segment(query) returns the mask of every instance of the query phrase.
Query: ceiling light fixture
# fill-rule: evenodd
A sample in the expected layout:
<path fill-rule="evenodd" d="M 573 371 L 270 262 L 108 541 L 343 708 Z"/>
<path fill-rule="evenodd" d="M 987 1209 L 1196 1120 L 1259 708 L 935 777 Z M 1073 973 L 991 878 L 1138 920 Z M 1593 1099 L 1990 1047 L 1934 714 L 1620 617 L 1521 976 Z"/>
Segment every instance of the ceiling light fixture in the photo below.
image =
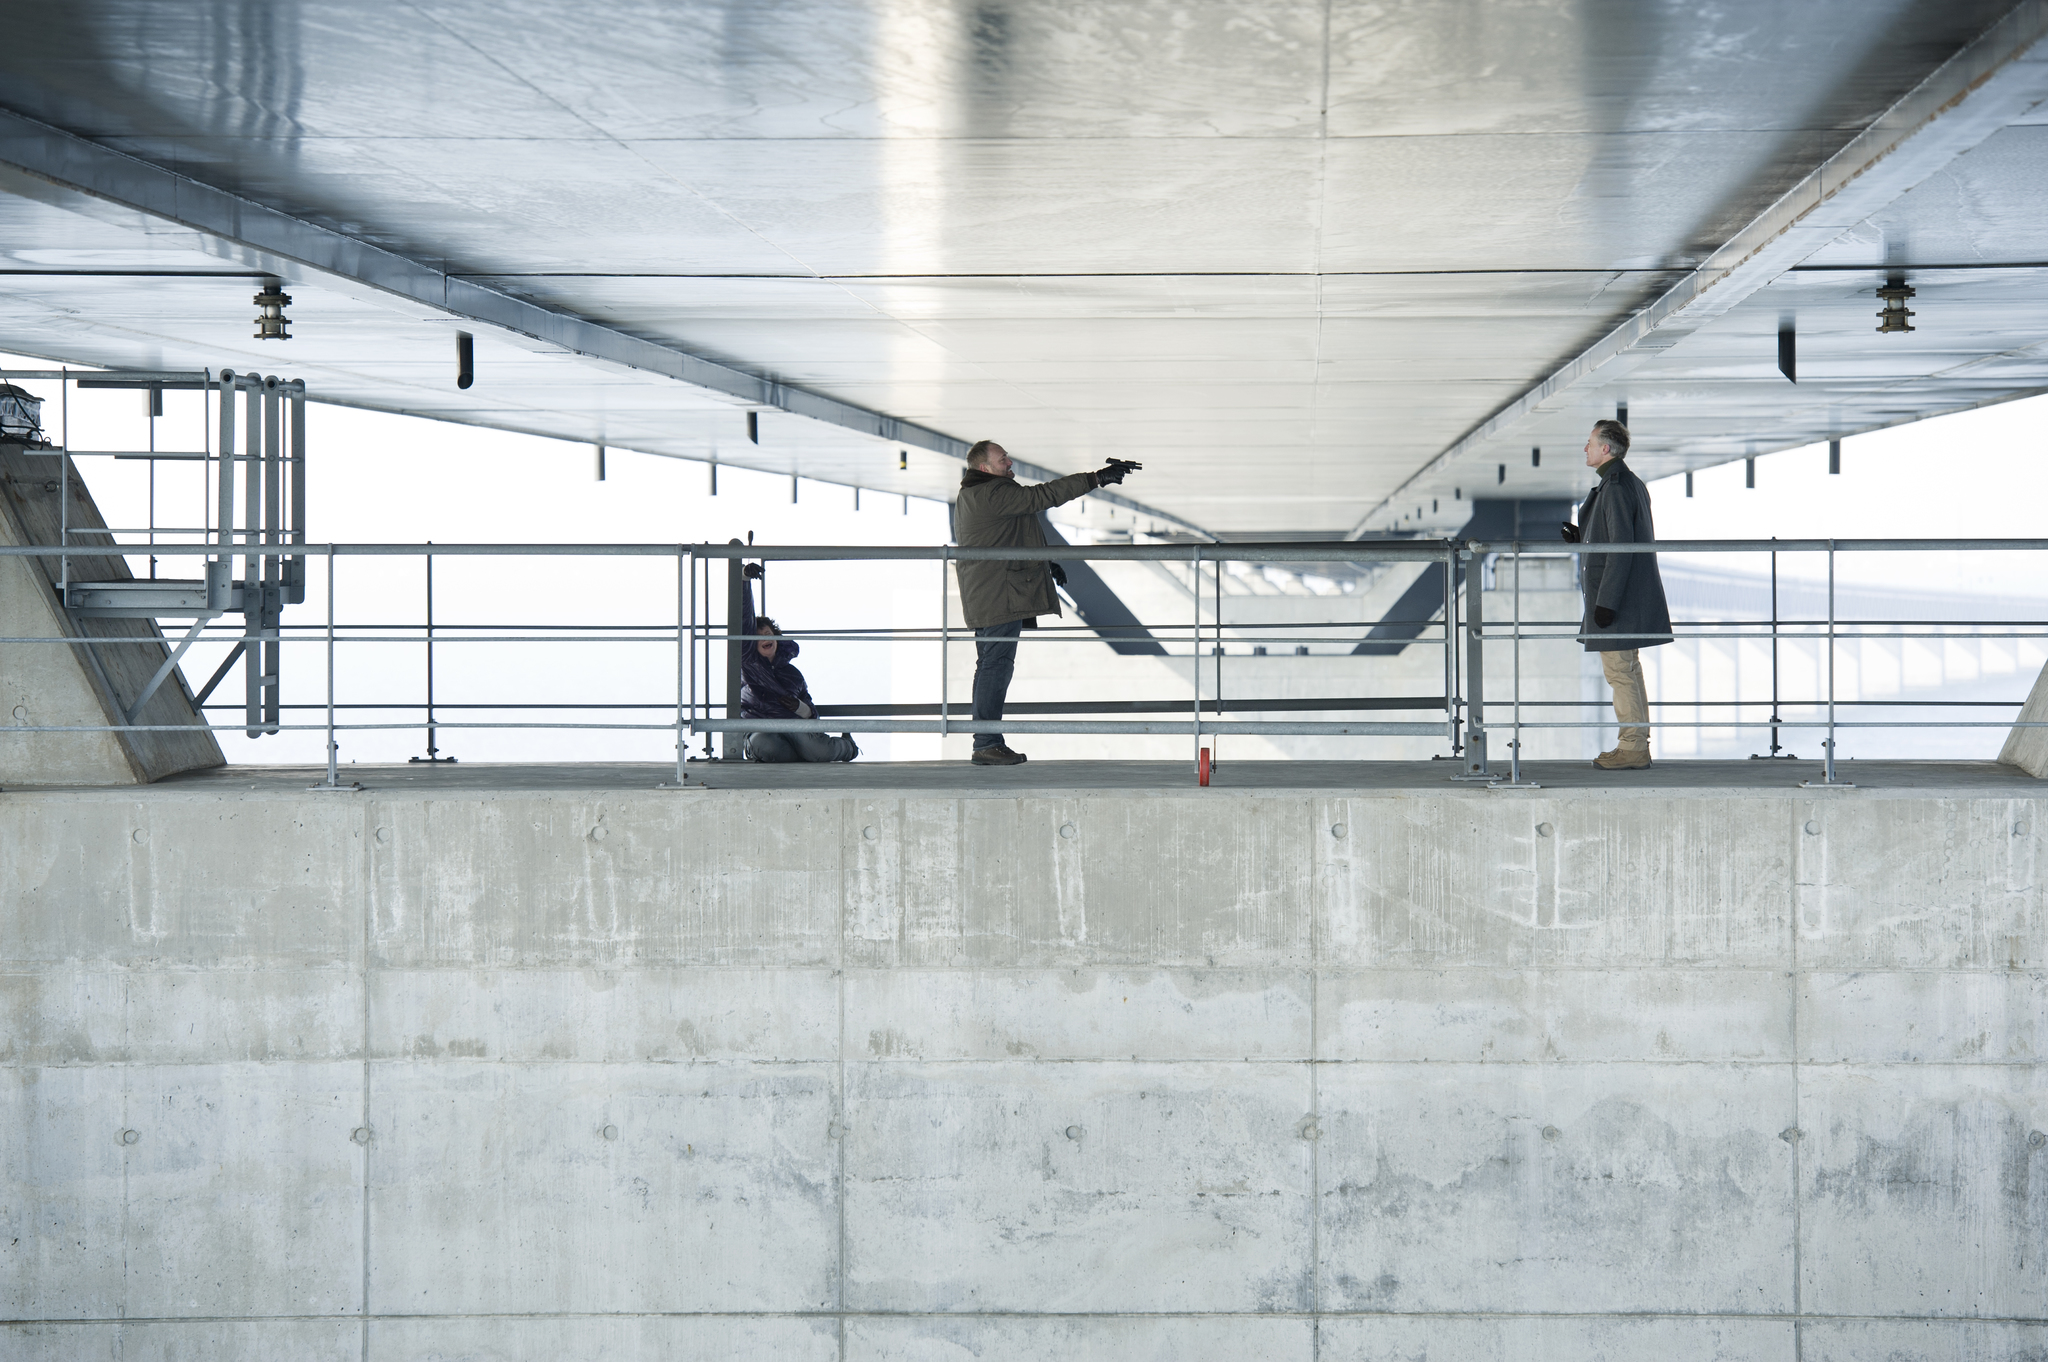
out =
<path fill-rule="evenodd" d="M 292 297 L 283 292 L 280 284 L 272 281 L 252 299 L 259 310 L 255 325 L 254 339 L 290 339 L 289 319 L 284 316 L 284 309 L 292 303 Z"/>
<path fill-rule="evenodd" d="M 45 439 L 40 423 L 42 400 L 23 388 L 0 382 L 0 439 L 33 447 L 45 445 Z"/>
<path fill-rule="evenodd" d="M 1905 301 L 1916 297 L 1916 290 L 1905 282 L 1902 275 L 1893 275 L 1886 285 L 1877 289 L 1875 295 L 1885 302 L 1884 308 L 1876 314 L 1880 321 L 1876 331 L 1881 334 L 1908 332 L 1916 330 L 1907 320 L 1917 315 L 1905 307 Z"/>

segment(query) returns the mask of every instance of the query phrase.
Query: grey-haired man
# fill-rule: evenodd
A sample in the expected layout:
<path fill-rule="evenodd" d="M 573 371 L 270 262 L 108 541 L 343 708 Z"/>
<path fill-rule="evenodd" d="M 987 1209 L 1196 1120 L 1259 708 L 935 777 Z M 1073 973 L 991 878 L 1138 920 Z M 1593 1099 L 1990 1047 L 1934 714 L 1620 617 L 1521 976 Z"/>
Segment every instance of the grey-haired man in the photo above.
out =
<path fill-rule="evenodd" d="M 1672 642 L 1670 617 L 1655 554 L 1585 554 L 1582 566 L 1585 607 L 1580 639 L 1587 651 L 1600 652 L 1620 728 L 1617 747 L 1595 758 L 1594 765 L 1606 770 L 1647 768 L 1651 763 L 1646 687 L 1640 661 L 1640 648 Z M 1597 421 L 1584 447 L 1587 466 L 1597 470 L 1601 479 L 1579 509 L 1578 523 L 1564 522 L 1561 535 L 1569 543 L 1650 543 L 1656 540 L 1647 485 L 1624 464 L 1630 441 L 1628 429 L 1616 420 Z"/>

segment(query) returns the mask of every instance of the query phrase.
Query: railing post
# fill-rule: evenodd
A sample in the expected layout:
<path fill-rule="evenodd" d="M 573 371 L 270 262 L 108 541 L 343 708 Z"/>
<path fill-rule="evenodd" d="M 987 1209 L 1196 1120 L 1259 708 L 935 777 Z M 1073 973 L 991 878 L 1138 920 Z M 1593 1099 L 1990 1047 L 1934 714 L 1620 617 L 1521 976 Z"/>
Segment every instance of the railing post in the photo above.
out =
<path fill-rule="evenodd" d="M 251 550 L 244 555 L 245 703 L 245 735 L 252 739 L 262 735 L 262 691 L 265 675 L 262 637 L 265 614 L 263 558 Z M 262 476 L 264 464 L 261 377 L 250 374 L 244 378 L 244 424 L 248 448 L 243 460 L 243 544 L 249 550 L 262 546 Z"/>
<path fill-rule="evenodd" d="M 697 584 L 696 555 L 693 547 L 689 550 L 688 567 L 688 602 L 687 606 L 689 630 L 688 651 L 688 687 L 690 724 L 694 736 L 694 721 L 697 715 L 696 679 L 698 646 L 696 624 Z"/>
<path fill-rule="evenodd" d="M 267 375 L 262 386 L 265 455 L 263 471 L 264 528 L 260 543 L 273 550 L 285 544 L 283 468 L 283 426 L 278 379 Z M 281 617 L 285 561 L 272 553 L 263 558 L 263 626 L 268 639 L 264 644 L 263 731 L 274 736 L 280 731 L 282 654 Z"/>
<path fill-rule="evenodd" d="M 1459 702 L 1457 691 L 1456 648 L 1457 548 L 1454 540 L 1446 545 L 1444 564 L 1443 639 L 1443 692 L 1445 699 L 1446 727 L 1454 757 L 1462 750 L 1460 720 L 1457 707 Z"/>
<path fill-rule="evenodd" d="M 1827 737 L 1824 742 L 1823 778 L 1818 782 L 1802 782 L 1808 786 L 1853 788 L 1853 783 L 1838 779 L 1836 756 L 1836 660 L 1835 541 L 1829 538 L 1827 546 Z"/>
<path fill-rule="evenodd" d="M 308 788 L 317 791 L 354 792 L 362 788 L 358 782 L 343 784 L 338 781 L 338 746 L 335 734 L 335 580 L 336 546 L 331 543 L 326 546 L 327 583 L 326 622 L 326 702 L 327 769 L 325 781 Z"/>
<path fill-rule="evenodd" d="M 736 556 L 728 558 L 727 607 L 727 637 L 728 641 L 726 679 L 727 684 L 726 717 L 730 722 L 741 718 L 741 692 L 743 685 L 741 666 L 741 648 L 751 645 L 735 637 L 740 633 L 744 612 L 744 593 L 746 589 L 743 559 Z M 727 730 L 721 746 L 724 761 L 743 761 L 745 735 L 735 730 Z M 731 546 L 742 546 L 742 541 L 734 537 L 728 541 Z"/>
<path fill-rule="evenodd" d="M 335 557 L 330 543 L 327 566 L 326 653 L 327 674 L 326 683 L 327 715 L 327 784 L 337 784 L 338 748 L 334 731 L 335 705 Z"/>
<path fill-rule="evenodd" d="M 1213 666 L 1214 693 L 1212 700 L 1220 725 L 1223 715 L 1222 705 L 1223 695 L 1221 668 L 1224 652 L 1222 632 L 1222 584 L 1223 560 L 1219 558 L 1212 565 L 1212 576 L 1215 588 L 1212 600 L 1214 632 Z M 1220 732 L 1210 735 L 1210 769 L 1213 774 L 1220 756 Z"/>
<path fill-rule="evenodd" d="M 676 623 L 677 666 L 675 712 L 675 778 L 673 783 L 662 782 L 657 788 L 689 789 L 686 775 L 687 743 L 690 725 L 686 717 L 686 703 L 693 702 L 694 660 L 693 631 L 686 631 L 686 617 L 694 608 L 694 560 L 686 545 L 678 544 L 675 549 L 677 598 Z"/>
<path fill-rule="evenodd" d="M 682 765 L 689 757 L 690 725 L 684 711 L 688 690 L 686 684 L 690 670 L 690 640 L 681 628 L 688 605 L 686 572 L 690 556 L 682 545 L 676 545 L 676 784 L 689 784 Z"/>
<path fill-rule="evenodd" d="M 1513 677 L 1513 738 L 1511 742 L 1511 766 L 1510 781 L 1514 784 L 1521 784 L 1520 647 L 1520 568 L 1521 548 L 1518 540 L 1514 548 L 1513 564 L 1514 576 L 1513 603 L 1513 641 L 1511 646 Z"/>
<path fill-rule="evenodd" d="M 1193 696 L 1193 758 L 1198 771 L 1200 767 L 1202 734 L 1200 672 L 1202 633 L 1200 626 L 1200 543 L 1191 546 L 1191 595 L 1194 611 L 1191 637 Z"/>
<path fill-rule="evenodd" d="M 942 611 L 940 661 L 940 734 L 942 742 L 940 757 L 944 758 L 943 738 L 950 733 L 948 666 L 949 662 L 948 648 L 950 629 L 950 544 L 945 546 L 941 559 L 941 607 Z"/>
<path fill-rule="evenodd" d="M 63 426 L 61 451 L 59 457 L 60 570 L 59 593 L 60 604 L 67 610 L 72 606 L 69 596 L 68 511 L 70 495 L 71 447 L 69 441 L 68 404 L 69 382 L 67 365 L 60 380 L 60 410 Z"/>
<path fill-rule="evenodd" d="M 1489 771 L 1486 729 L 1484 720 L 1483 611 L 1483 574 L 1480 554 L 1468 547 L 1459 554 L 1467 561 L 1465 626 L 1467 643 L 1466 658 L 1466 723 L 1464 770 L 1453 779 L 1490 781 L 1496 777 Z"/>
<path fill-rule="evenodd" d="M 1774 549 L 1770 555 L 1771 659 L 1772 692 L 1771 713 L 1771 739 L 1768 754 L 1752 754 L 1752 759 L 1796 759 L 1796 755 L 1783 751 L 1780 739 L 1780 629 L 1778 587 L 1778 553 Z"/>

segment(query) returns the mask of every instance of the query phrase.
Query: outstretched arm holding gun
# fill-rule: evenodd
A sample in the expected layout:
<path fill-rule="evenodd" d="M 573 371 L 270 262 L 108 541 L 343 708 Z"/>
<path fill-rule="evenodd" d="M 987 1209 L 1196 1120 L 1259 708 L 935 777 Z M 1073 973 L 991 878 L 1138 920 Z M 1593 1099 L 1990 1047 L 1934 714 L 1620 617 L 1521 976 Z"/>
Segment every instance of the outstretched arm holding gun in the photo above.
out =
<path fill-rule="evenodd" d="M 1141 462 L 1112 457 L 1105 467 L 1089 474 L 1096 488 L 1114 484 L 1120 484 L 1130 472 L 1142 470 L 1143 466 Z M 1048 561 L 1046 565 L 1054 582 L 1064 588 L 1068 583 L 1068 576 L 1062 564 L 1056 561 Z"/>

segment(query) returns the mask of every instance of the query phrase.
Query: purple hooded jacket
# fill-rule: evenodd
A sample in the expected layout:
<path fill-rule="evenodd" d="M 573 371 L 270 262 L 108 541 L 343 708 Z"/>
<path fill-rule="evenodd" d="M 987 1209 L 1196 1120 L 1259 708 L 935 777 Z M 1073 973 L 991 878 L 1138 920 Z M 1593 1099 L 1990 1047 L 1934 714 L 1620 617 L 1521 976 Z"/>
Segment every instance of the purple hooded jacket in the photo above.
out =
<path fill-rule="evenodd" d="M 741 694 L 741 712 L 744 717 L 762 719 L 793 719 L 802 717 L 795 712 L 795 701 L 801 700 L 816 710 L 802 672 L 792 664 L 801 647 L 793 640 L 783 639 L 777 642 L 773 661 L 760 656 L 756 642 L 745 642 L 741 656 L 742 687 Z M 746 583 L 742 633 L 751 635 L 758 632 L 751 583 Z"/>

